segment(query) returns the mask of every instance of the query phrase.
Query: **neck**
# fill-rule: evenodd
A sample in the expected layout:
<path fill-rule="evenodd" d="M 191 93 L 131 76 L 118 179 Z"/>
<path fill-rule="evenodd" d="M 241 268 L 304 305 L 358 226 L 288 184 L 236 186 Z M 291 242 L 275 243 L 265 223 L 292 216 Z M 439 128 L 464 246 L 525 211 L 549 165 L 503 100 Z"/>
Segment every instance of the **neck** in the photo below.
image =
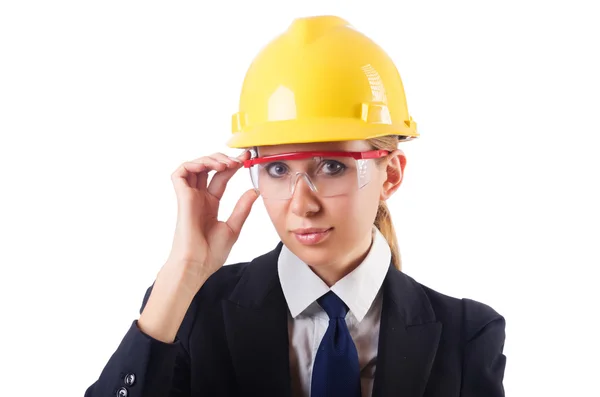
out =
<path fill-rule="evenodd" d="M 368 254 L 372 245 L 373 240 L 371 231 L 368 235 L 360 244 L 358 244 L 356 249 L 343 256 L 332 266 L 325 268 L 319 268 L 311 267 L 313 272 L 318 276 L 330 287 L 357 268 L 364 260 Z"/>

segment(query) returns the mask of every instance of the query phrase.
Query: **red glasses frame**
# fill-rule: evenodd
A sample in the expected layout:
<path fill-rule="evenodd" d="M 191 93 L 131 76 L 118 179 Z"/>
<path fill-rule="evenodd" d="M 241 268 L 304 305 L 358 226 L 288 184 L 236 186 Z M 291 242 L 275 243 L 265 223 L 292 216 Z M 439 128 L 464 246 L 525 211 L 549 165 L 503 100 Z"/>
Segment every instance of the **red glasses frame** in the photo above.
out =
<path fill-rule="evenodd" d="M 358 152 L 336 151 L 316 151 L 296 152 L 279 154 L 268 156 L 255 158 L 244 161 L 244 167 L 249 168 L 257 164 L 265 163 L 280 160 L 296 160 L 314 157 L 350 157 L 357 160 L 362 159 L 374 159 L 383 157 L 389 154 L 390 152 L 386 150 L 371 150 L 373 151 Z"/>

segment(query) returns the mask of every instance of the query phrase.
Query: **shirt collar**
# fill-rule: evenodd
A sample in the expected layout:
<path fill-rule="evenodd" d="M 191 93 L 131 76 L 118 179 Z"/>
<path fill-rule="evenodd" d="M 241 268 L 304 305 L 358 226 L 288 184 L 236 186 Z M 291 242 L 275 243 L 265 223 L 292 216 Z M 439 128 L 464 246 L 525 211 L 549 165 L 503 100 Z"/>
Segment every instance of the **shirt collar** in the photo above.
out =
<path fill-rule="evenodd" d="M 364 261 L 355 269 L 335 284 L 331 288 L 312 271 L 310 267 L 294 254 L 284 245 L 281 250 L 278 260 L 278 273 L 283 292 L 292 317 L 298 316 L 320 297 L 331 290 L 342 299 L 359 322 L 364 318 L 376 297 L 387 273 L 391 257 L 391 252 L 387 242 L 379 230 L 373 225 L 373 243 Z"/>

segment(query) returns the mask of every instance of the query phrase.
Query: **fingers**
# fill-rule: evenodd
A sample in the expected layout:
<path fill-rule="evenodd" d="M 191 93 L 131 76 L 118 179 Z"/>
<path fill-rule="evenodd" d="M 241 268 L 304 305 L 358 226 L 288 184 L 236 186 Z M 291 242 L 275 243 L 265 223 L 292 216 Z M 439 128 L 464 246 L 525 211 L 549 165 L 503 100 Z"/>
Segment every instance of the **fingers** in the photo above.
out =
<path fill-rule="evenodd" d="M 246 159 L 246 155 L 242 154 L 237 161 L 230 158 L 222 154 L 217 158 L 221 161 L 226 161 L 230 164 L 229 169 L 222 172 L 217 172 L 213 177 L 208 188 L 208 192 L 215 197 L 220 200 L 222 197 L 226 188 L 227 184 L 231 178 L 242 166 L 242 161 Z"/>
<path fill-rule="evenodd" d="M 226 223 L 234 234 L 235 236 L 239 235 L 242 227 L 248 217 L 252 207 L 254 203 L 258 197 L 258 195 L 254 189 L 250 189 L 243 194 L 236 204 L 232 213 Z"/>
<path fill-rule="evenodd" d="M 222 170 L 227 168 L 227 165 L 226 165 L 208 157 L 204 157 L 195 161 L 187 162 L 182 163 L 172 174 L 171 178 L 176 190 L 180 191 L 181 189 L 190 188 L 195 188 L 198 183 L 197 175 L 201 173 L 206 173 L 211 170 Z"/>
<path fill-rule="evenodd" d="M 190 186 L 200 189 L 206 189 L 207 185 L 208 177 L 208 172 L 212 170 L 217 172 L 221 172 L 225 170 L 234 163 L 230 162 L 220 161 L 213 153 L 213 155 L 200 158 L 192 161 L 202 164 L 207 164 L 212 167 L 203 172 L 197 174 L 196 184 Z"/>
<path fill-rule="evenodd" d="M 209 171 L 216 171 L 216 176 L 231 169 L 234 172 L 227 172 L 225 177 L 221 176 L 216 179 L 216 185 L 211 189 L 211 193 L 215 193 L 220 198 L 224 189 L 224 185 L 239 168 L 243 160 L 246 160 L 249 156 L 249 152 L 245 151 L 235 159 L 227 156 L 221 153 L 215 153 L 210 156 L 202 157 L 191 161 L 185 162 L 178 167 L 176 171 L 172 173 L 171 178 L 176 190 L 186 189 L 187 188 L 206 189 Z"/>

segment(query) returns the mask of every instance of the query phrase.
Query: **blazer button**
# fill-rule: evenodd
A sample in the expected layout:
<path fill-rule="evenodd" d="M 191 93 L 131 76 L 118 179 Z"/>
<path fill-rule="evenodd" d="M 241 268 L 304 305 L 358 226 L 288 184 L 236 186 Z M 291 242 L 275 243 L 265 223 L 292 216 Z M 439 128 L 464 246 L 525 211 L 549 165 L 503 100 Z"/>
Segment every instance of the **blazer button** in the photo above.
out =
<path fill-rule="evenodd" d="M 130 386 L 132 386 L 135 382 L 135 375 L 133 374 L 128 374 L 124 377 L 124 381 L 125 385 Z"/>
<path fill-rule="evenodd" d="M 128 396 L 128 392 L 126 388 L 122 387 L 117 391 L 116 396 L 119 397 L 126 397 Z"/>

